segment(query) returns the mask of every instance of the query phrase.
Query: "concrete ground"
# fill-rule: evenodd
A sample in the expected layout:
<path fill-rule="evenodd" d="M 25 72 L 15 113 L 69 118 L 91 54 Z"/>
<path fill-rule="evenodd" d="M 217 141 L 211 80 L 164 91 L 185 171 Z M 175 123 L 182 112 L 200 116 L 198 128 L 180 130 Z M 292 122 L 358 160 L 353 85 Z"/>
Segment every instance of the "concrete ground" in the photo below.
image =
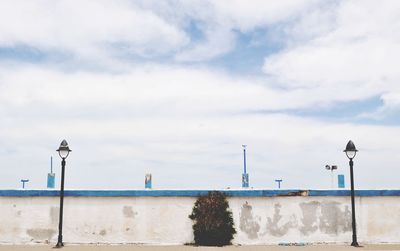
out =
<path fill-rule="evenodd" d="M 275 245 L 267 246 L 229 246 L 218 248 L 220 247 L 204 247 L 182 246 L 158 246 L 136 245 L 68 245 L 60 249 L 66 251 L 151 251 L 203 251 L 212 251 L 216 250 L 221 251 L 259 251 L 263 250 L 276 251 L 313 251 L 322 250 L 326 251 L 367 250 L 400 250 L 400 245 L 368 245 L 358 248 L 342 245 L 317 245 L 295 246 L 279 246 Z M 0 245 L 0 251 L 54 251 L 53 246 L 47 245 L 30 245 L 24 246 L 4 245 Z"/>

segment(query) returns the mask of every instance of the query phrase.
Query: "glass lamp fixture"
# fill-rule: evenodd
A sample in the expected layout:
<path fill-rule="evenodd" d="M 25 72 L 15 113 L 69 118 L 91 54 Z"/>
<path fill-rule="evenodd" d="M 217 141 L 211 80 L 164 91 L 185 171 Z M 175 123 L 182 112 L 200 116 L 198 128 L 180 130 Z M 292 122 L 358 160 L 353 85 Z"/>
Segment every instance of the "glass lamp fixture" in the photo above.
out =
<path fill-rule="evenodd" d="M 353 159 L 356 155 L 356 154 L 358 151 L 355 146 L 353 142 L 351 140 L 347 143 L 346 148 L 344 151 L 349 159 Z"/>
<path fill-rule="evenodd" d="M 67 158 L 69 154 L 72 151 L 69 148 L 67 141 L 64 139 L 61 143 L 59 149 L 57 149 L 58 152 L 60 157 L 63 159 Z"/>

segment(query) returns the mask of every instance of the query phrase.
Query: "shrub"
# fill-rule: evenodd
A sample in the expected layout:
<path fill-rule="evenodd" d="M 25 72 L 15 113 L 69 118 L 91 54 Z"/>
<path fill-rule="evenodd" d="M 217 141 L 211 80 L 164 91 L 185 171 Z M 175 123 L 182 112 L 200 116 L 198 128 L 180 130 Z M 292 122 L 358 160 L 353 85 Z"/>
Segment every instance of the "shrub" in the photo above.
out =
<path fill-rule="evenodd" d="M 221 246 L 230 244 L 234 234 L 236 233 L 232 216 L 232 213 L 229 209 L 229 205 L 225 195 L 221 192 L 213 191 L 204 196 L 200 196 L 195 203 L 192 212 L 189 216 L 190 219 L 194 221 L 193 227 L 194 239 L 196 245 L 211 246 Z"/>

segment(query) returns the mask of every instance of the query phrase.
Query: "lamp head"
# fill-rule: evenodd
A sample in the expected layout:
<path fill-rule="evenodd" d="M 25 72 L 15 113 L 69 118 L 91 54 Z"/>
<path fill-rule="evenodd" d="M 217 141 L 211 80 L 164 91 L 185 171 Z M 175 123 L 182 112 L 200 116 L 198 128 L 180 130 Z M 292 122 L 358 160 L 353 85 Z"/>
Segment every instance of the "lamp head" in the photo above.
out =
<path fill-rule="evenodd" d="M 67 141 L 64 139 L 61 143 L 59 147 L 60 148 L 56 150 L 58 151 L 60 157 L 63 159 L 67 158 L 69 154 L 72 151 L 69 148 Z"/>
<path fill-rule="evenodd" d="M 356 154 L 358 151 L 355 146 L 353 142 L 351 140 L 347 143 L 346 148 L 344 151 L 349 159 L 351 160 L 352 159 L 356 156 Z"/>

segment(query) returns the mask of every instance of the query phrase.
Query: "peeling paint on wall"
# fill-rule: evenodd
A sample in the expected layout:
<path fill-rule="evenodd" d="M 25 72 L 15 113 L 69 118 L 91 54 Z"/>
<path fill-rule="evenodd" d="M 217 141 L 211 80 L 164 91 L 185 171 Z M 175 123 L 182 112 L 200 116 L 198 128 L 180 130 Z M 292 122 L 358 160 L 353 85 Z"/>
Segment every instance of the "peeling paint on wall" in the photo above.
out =
<path fill-rule="evenodd" d="M 280 203 L 276 203 L 274 206 L 274 214 L 272 218 L 270 217 L 267 218 L 267 232 L 273 236 L 279 237 L 284 236 L 288 232 L 290 228 L 293 228 L 297 226 L 297 221 L 295 215 L 292 215 L 291 220 L 285 223 L 281 224 L 279 224 L 281 219 L 282 219 L 282 215 L 280 215 L 280 211 L 281 205 Z"/>
<path fill-rule="evenodd" d="M 133 211 L 132 207 L 130 206 L 124 206 L 123 209 L 123 215 L 127 218 L 134 218 L 134 217 L 137 213 Z"/>
<path fill-rule="evenodd" d="M 181 244 L 193 242 L 192 223 L 187 216 L 192 210 L 196 198 L 188 197 L 136 197 L 132 198 L 116 197 L 69 197 L 65 203 L 64 240 L 73 243 L 102 243 L 106 244 L 121 243 L 140 243 Z M 341 244 L 351 241 L 351 210 L 349 197 L 308 196 L 284 196 L 270 197 L 227 197 L 233 214 L 237 232 L 233 240 L 234 244 L 247 245 L 276 244 L 280 242 L 297 242 L 302 241 L 312 243 L 325 242 Z M 18 244 L 54 242 L 57 236 L 57 232 L 59 208 L 56 206 L 59 199 L 52 197 L 0 197 L 0 243 Z M 376 196 L 356 198 L 358 236 L 361 243 L 399 243 L 400 196 Z"/>
<path fill-rule="evenodd" d="M 319 219 L 320 220 L 319 227 L 320 231 L 329 234 L 339 234 L 339 233 L 351 231 L 351 213 L 348 208 L 348 206 L 346 206 L 344 211 L 341 210 L 338 202 L 328 202 L 324 203 L 321 203 L 321 215 Z"/>
<path fill-rule="evenodd" d="M 56 234 L 56 230 L 52 229 L 34 228 L 36 229 L 29 229 L 25 232 L 35 240 L 39 240 L 40 241 L 45 240 L 49 240 Z"/>
<path fill-rule="evenodd" d="M 299 205 L 301 209 L 303 218 L 301 219 L 302 225 L 299 230 L 304 235 L 308 235 L 317 231 L 318 229 L 318 224 L 317 219 L 318 221 L 317 215 L 317 211 L 320 205 L 320 203 L 316 201 L 311 201 L 313 202 L 304 203 L 300 203 Z"/>
<path fill-rule="evenodd" d="M 252 206 L 248 204 L 247 200 L 246 203 L 242 205 L 242 207 L 240 213 L 240 226 L 239 224 L 240 230 L 241 230 L 247 234 L 248 238 L 253 239 L 259 238 L 258 237 L 258 233 L 260 229 L 260 225 L 259 224 L 254 218 L 252 211 Z M 258 217 L 258 221 L 260 221 L 260 217 Z"/>

